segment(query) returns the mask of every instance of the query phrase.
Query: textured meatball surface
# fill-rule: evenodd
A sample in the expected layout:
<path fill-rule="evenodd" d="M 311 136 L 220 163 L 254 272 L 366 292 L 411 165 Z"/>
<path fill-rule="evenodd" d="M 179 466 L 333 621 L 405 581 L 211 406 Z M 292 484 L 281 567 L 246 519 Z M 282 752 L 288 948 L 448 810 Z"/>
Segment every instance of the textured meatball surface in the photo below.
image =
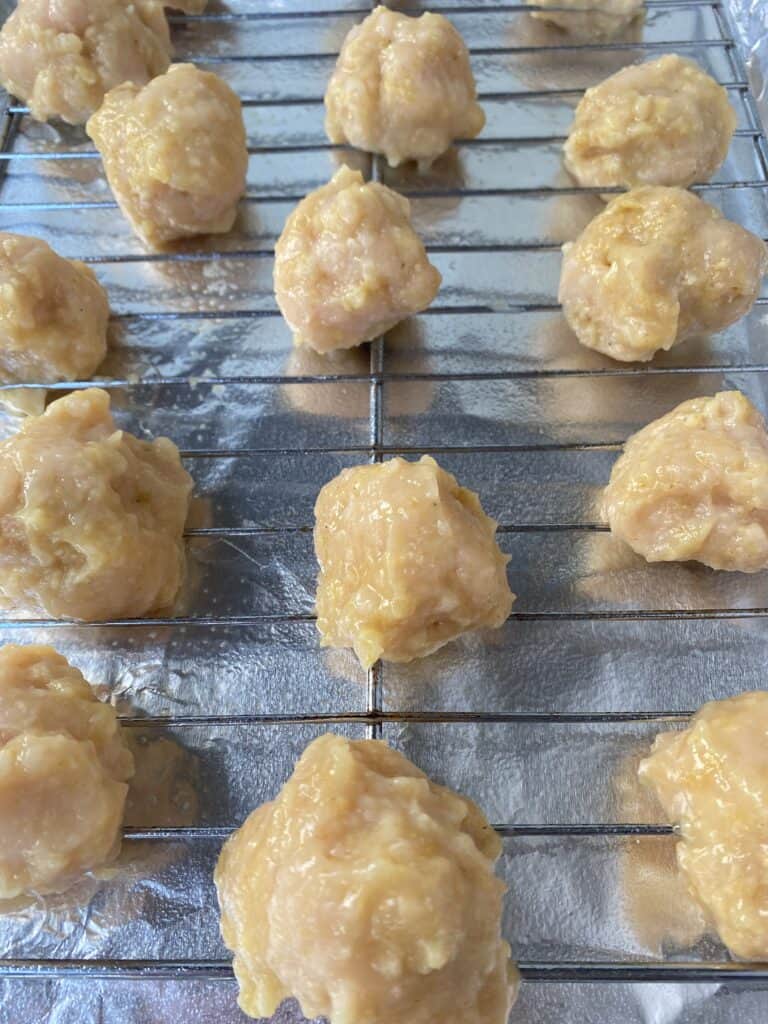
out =
<path fill-rule="evenodd" d="M 559 294 L 565 317 L 582 344 L 620 361 L 648 361 L 658 350 L 666 350 L 691 336 L 718 332 L 748 313 L 757 298 L 768 263 L 766 246 L 757 236 L 723 217 L 720 212 L 691 193 L 677 188 L 647 187 L 618 196 L 585 229 L 575 242 L 564 245 Z"/>
<path fill-rule="evenodd" d="M 65 259 L 56 253 L 41 239 L 0 232 L 0 381 L 51 382 L 89 378 L 106 355 L 109 306 L 107 296 L 91 269 L 80 261 Z"/>
<path fill-rule="evenodd" d="M 362 150 L 383 154 L 392 167 L 413 159 L 425 170 L 458 139 L 476 137 L 484 126 L 485 116 L 476 99 L 476 87 L 466 46 L 454 26 L 442 15 L 426 13 L 415 19 L 380 5 L 359 25 L 352 29 L 344 42 L 325 96 L 327 136 L 333 143 L 348 143 Z"/>
<path fill-rule="evenodd" d="M 768 436 L 762 416 L 739 391 L 729 391 L 710 397 L 690 399 L 630 437 L 614 467 L 603 497 L 603 513 L 614 534 L 651 562 L 696 560 L 715 569 L 755 572 L 768 567 Z"/>
<path fill-rule="evenodd" d="M 233 951 L 242 1009 L 253 1017 L 269 1017 L 286 997 L 296 996 L 306 1017 L 324 1016 L 333 1024 L 505 1024 L 516 986 L 516 973 L 509 960 L 509 948 L 499 933 L 504 884 L 492 873 L 502 845 L 480 810 L 472 802 L 432 782 L 403 756 L 380 741 L 348 739 L 326 733 L 308 746 L 277 798 L 254 812 L 224 847 L 216 871 L 223 939 Z"/>
<path fill-rule="evenodd" d="M 248 159 L 245 130 L 240 101 L 230 87 L 217 75 L 199 70 L 191 64 L 178 64 L 142 88 L 128 82 L 109 92 L 97 113 L 88 121 L 87 131 L 101 153 L 110 186 L 123 211 L 141 238 L 150 246 L 159 247 L 174 240 L 202 234 L 230 231 L 237 214 L 238 202 L 245 188 Z"/>
<path fill-rule="evenodd" d="M 476 493 L 462 487 L 428 455 L 413 463 L 399 457 L 380 464 L 347 468 L 322 488 L 316 503 L 315 548 L 320 567 L 317 596 L 317 621 L 324 646 L 352 647 L 365 668 L 379 659 L 406 662 L 429 654 L 468 630 L 501 626 L 509 615 L 514 598 L 506 578 L 507 557 L 500 551 L 495 536 L 497 524 L 484 513 Z"/>
<path fill-rule="evenodd" d="M 123 739 L 113 706 L 100 702 L 82 674 L 51 647 L 6 645 L 0 649 L 0 899 L 11 899 L 25 894 L 61 891 L 87 871 L 94 870 L 115 859 L 120 847 L 120 831 L 129 778 L 133 775 L 133 758 Z"/>
<path fill-rule="evenodd" d="M 17 433 L 0 446 L 0 605 L 66 619 L 97 620 L 139 616 L 171 605 L 182 583 L 185 563 L 182 537 L 192 482 L 181 463 L 177 447 L 165 437 L 146 443 L 114 426 L 108 393 L 97 388 L 72 393 L 50 404 L 43 415 L 28 418 Z"/>
<path fill-rule="evenodd" d="M 411 226 L 409 201 L 380 183 L 365 183 L 360 172 L 342 166 L 329 183 L 306 196 L 288 218 L 275 250 L 274 284 L 276 300 L 299 345 L 306 345 L 320 353 L 349 348 L 380 336 L 407 317 L 428 307 L 439 290 L 441 275 L 429 261 L 423 244 Z"/>
<path fill-rule="evenodd" d="M 714 922 L 721 939 L 737 957 L 760 961 L 768 959 L 768 750 L 768 692 L 758 691 L 703 705 L 686 730 L 660 734 L 639 769 L 641 779 L 655 791 L 670 822 L 679 826 L 680 836 L 677 846 L 677 860 L 692 892 Z"/>
<path fill-rule="evenodd" d="M 653 61 L 627 67 L 587 91 L 577 107 L 574 122 L 565 145 L 565 166 L 581 185 L 595 187 L 655 185 L 682 186 L 708 181 L 725 160 L 737 120 L 725 89 L 694 62 L 675 54 L 667 54 Z"/>
<path fill-rule="evenodd" d="M 100 106 L 107 91 L 127 81 L 142 85 L 168 69 L 172 47 L 164 7 L 174 7 L 190 13 L 202 13 L 206 0 L 175 0 L 172 4 L 148 0 L 23 0 L 19 1 L 0 32 L 0 80 L 6 90 L 28 104 L 33 117 L 42 121 L 58 117 L 72 124 L 83 124 Z"/>

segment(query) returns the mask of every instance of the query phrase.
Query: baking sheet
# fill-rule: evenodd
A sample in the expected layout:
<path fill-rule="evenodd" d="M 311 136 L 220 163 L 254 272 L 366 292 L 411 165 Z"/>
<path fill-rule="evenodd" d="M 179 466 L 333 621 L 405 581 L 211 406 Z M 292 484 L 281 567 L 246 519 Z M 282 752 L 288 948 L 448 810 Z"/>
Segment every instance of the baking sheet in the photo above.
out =
<path fill-rule="evenodd" d="M 632 61 L 679 48 L 728 86 L 741 132 L 718 179 L 700 193 L 735 219 L 768 238 L 766 188 L 744 185 L 766 177 L 757 126 L 723 9 L 714 3 L 652 3 L 645 23 L 614 47 L 563 49 L 563 36 L 515 10 L 476 10 L 446 1 L 429 5 L 447 12 L 475 51 L 473 63 L 489 122 L 481 138 L 441 160 L 428 179 L 379 167 L 381 179 L 411 196 L 416 221 L 445 279 L 435 309 L 392 331 L 384 346 L 382 395 L 381 442 L 389 450 L 433 450 L 500 522 L 519 614 L 498 632 L 466 639 L 413 666 L 386 666 L 379 681 L 384 736 L 434 777 L 477 798 L 493 821 L 508 826 L 655 821 L 655 812 L 632 786 L 634 764 L 656 731 L 704 701 L 765 685 L 766 619 L 768 585 L 764 576 L 737 578 L 693 566 L 647 566 L 598 529 L 597 497 L 626 434 L 688 397 L 739 386 L 765 411 L 765 303 L 716 339 L 686 343 L 652 365 L 691 372 L 600 374 L 617 366 L 576 345 L 555 307 L 560 243 L 574 236 L 599 208 L 597 198 L 569 191 L 558 153 L 580 90 Z M 99 160 L 81 130 L 38 125 L 19 114 L 0 197 L 2 227 L 45 237 L 65 255 L 91 259 L 113 302 L 112 349 L 104 371 L 120 423 L 140 434 L 168 433 L 181 447 L 196 482 L 190 578 L 179 621 L 132 627 L 4 624 L 4 642 L 50 642 L 110 692 L 128 723 L 145 769 L 132 802 L 129 826 L 228 829 L 275 792 L 308 741 L 330 726 L 353 737 L 365 736 L 366 678 L 349 653 L 320 651 L 311 619 L 315 571 L 309 528 L 317 490 L 343 467 L 368 459 L 372 437 L 369 354 L 349 353 L 331 367 L 294 351 L 271 294 L 271 247 L 297 198 L 326 180 L 342 158 L 370 174 L 370 158 L 325 147 L 320 99 L 342 37 L 358 18 L 359 0 L 233 1 L 212 10 L 271 17 L 175 21 L 177 56 L 210 62 L 244 97 L 251 158 L 246 199 L 232 235 L 151 261 L 112 205 Z M 692 920 L 673 876 L 671 837 L 508 835 L 499 870 L 510 886 L 504 928 L 516 958 L 529 961 L 725 960 L 727 952 Z M 13 958 L 224 960 L 211 876 L 221 839 L 210 837 L 128 840 L 116 873 L 0 918 L 0 956 Z M 176 1021 L 186 1015 L 219 1024 L 241 1021 L 232 980 L 98 980 L 0 980 L 1 1024 Z M 511 1019 L 521 1022 L 764 1024 L 768 991 L 756 985 L 526 983 Z M 729 9 L 757 90 L 764 90 L 765 3 L 732 0 Z M 675 619 L 677 610 L 719 609 L 724 617 Z M 658 621 L 600 619 L 600 615 L 657 612 Z M 448 723 L 417 721 L 420 712 L 454 715 Z M 295 1024 L 297 1009 L 288 1003 L 274 1019 Z M 459 722 L 466 712 L 514 720 Z M 347 717 L 333 724 L 300 720 L 323 715 Z M 650 711 L 671 721 L 641 720 Z"/>

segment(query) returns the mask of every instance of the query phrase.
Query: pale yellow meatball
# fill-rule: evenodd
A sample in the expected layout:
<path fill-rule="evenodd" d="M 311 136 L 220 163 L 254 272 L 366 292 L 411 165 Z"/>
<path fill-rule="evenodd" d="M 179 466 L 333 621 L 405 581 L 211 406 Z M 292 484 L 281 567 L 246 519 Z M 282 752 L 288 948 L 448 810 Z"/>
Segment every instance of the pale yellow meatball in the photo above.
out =
<path fill-rule="evenodd" d="M 94 870 L 115 859 L 120 847 L 120 831 L 129 778 L 133 775 L 133 759 L 121 734 L 113 706 L 100 702 L 80 672 L 50 647 L 6 645 L 0 649 L 0 899 L 12 899 L 23 894 L 61 891 L 87 871 Z"/>
<path fill-rule="evenodd" d="M 559 295 L 566 319 L 582 344 L 620 361 L 648 361 L 658 350 L 667 350 L 688 337 L 720 331 L 747 313 L 755 302 L 768 263 L 766 246 L 761 240 L 688 191 L 674 188 L 646 187 L 618 196 L 584 230 L 577 240 L 564 246 Z"/>
<path fill-rule="evenodd" d="M 0 381 L 51 382 L 89 378 L 106 355 L 109 308 L 107 296 L 91 269 L 79 261 L 66 259 L 58 255 L 42 240 L 0 232 Z"/>
<path fill-rule="evenodd" d="M 651 562 L 696 560 L 716 569 L 754 572 L 768 568 L 768 436 L 763 418 L 740 392 L 732 391 L 686 401 L 630 437 L 614 467 L 603 498 L 603 513 L 614 534 Z"/>
<path fill-rule="evenodd" d="M 708 181 L 725 159 L 737 121 L 726 91 L 694 62 L 671 53 L 649 62 L 625 68 L 587 91 L 577 107 L 574 122 L 564 148 L 566 167 L 581 185 L 595 187 L 654 185 L 681 186 Z"/>
<path fill-rule="evenodd" d="M 499 930 L 504 884 L 492 873 L 502 845 L 478 807 L 466 799 L 432 782 L 407 759 L 381 741 L 352 741 L 328 733 L 309 745 L 276 800 L 257 809 L 224 847 L 216 871 L 223 939 L 233 952 L 242 1010 L 254 1017 L 270 1017 L 285 997 L 296 996 L 306 1017 L 325 1016 L 334 1024 L 505 1024 L 518 980 Z"/>
<path fill-rule="evenodd" d="M 749 960 L 768 961 L 768 692 L 759 691 L 704 705 L 684 731 L 659 734 L 649 757 L 640 764 L 640 778 L 654 789 L 670 821 L 680 827 L 680 840 L 677 845 L 677 860 L 694 896 L 709 913 L 722 940 L 735 955 Z"/>
<path fill-rule="evenodd" d="M 226 83 L 215 74 L 198 70 L 192 64 L 179 64 L 141 89 L 128 82 L 109 92 L 100 108 L 85 127 L 101 153 L 108 181 L 124 214 L 147 245 L 156 246 L 184 237 L 229 231 L 235 221 L 239 199 L 245 188 L 248 159 L 245 129 L 239 99 Z"/>
<path fill-rule="evenodd" d="M 507 581 L 506 566 L 509 559 L 500 552 L 495 537 L 497 524 L 484 513 L 476 493 L 462 487 L 428 455 L 415 463 L 397 457 L 382 464 L 347 468 L 322 488 L 316 503 L 315 548 L 320 568 L 317 595 L 317 622 L 323 646 L 352 647 L 365 668 L 379 659 L 403 662 L 428 655 L 468 630 L 501 626 L 509 615 L 514 598 Z"/>
<path fill-rule="evenodd" d="M 89 621 L 141 615 L 171 605 L 180 586 L 184 570 L 183 532 L 192 480 L 182 466 L 176 446 L 164 437 L 148 443 L 114 427 L 108 394 L 96 388 L 71 394 L 52 403 L 43 415 L 29 418 L 15 435 L 0 446 L 0 606 Z"/>
<path fill-rule="evenodd" d="M 353 347 L 383 334 L 403 319 L 428 307 L 439 290 L 441 275 L 429 262 L 423 244 L 411 226 L 409 201 L 383 185 L 365 182 L 360 172 L 342 166 L 329 183 L 306 196 L 289 217 L 275 248 L 274 284 L 276 300 L 298 344 L 305 344 L 321 353 Z"/>
<path fill-rule="evenodd" d="M 458 139 L 474 138 L 484 127 L 485 116 L 476 99 L 477 93 L 466 46 L 454 26 L 442 15 L 427 13 L 415 18 L 379 6 L 359 25 L 352 29 L 346 38 L 325 95 L 327 136 L 333 143 L 348 143 L 362 150 L 384 154 L 391 166 L 413 159 L 425 170 Z"/>
<path fill-rule="evenodd" d="M 57 116 L 73 124 L 82 124 L 100 106 L 106 92 L 128 80 L 140 86 L 168 69 L 171 47 L 164 7 L 175 7 L 191 13 L 202 12 L 206 0 L 175 0 L 165 3 L 154 0 L 55 0 L 18 0 L 17 6 L 0 31 L 0 80 L 6 90 L 28 104 L 33 117 L 42 122 Z"/>
<path fill-rule="evenodd" d="M 532 12 L 532 17 L 556 25 L 578 40 L 604 40 L 613 38 L 641 16 L 643 8 L 643 0 L 526 0 L 529 6 L 534 6 L 546 9 Z M 556 8 L 549 11 L 545 8 Z"/>

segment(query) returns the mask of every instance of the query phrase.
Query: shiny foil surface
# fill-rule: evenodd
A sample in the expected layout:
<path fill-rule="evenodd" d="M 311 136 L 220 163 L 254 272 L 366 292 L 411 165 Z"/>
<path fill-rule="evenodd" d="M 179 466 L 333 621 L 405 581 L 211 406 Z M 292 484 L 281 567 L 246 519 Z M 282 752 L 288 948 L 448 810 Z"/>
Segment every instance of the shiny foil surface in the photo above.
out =
<path fill-rule="evenodd" d="M 579 346 L 555 306 L 561 246 L 602 208 L 600 197 L 574 188 L 561 164 L 561 146 L 581 91 L 631 62 L 679 50 L 726 85 L 740 121 L 727 161 L 701 195 L 763 238 L 768 238 L 767 149 L 746 77 L 766 109 L 768 5 L 761 0 L 649 0 L 646 19 L 614 43 L 584 48 L 513 5 L 439 0 L 429 6 L 450 16 L 469 46 L 488 125 L 477 141 L 456 146 L 426 176 L 326 144 L 322 94 L 344 34 L 365 15 L 361 0 L 233 0 L 211 4 L 208 16 L 173 18 L 176 58 L 206 64 L 241 95 L 252 156 L 239 219 L 230 235 L 182 244 L 161 258 L 146 251 L 114 205 L 98 156 L 81 128 L 34 122 L 10 100 L 0 183 L 1 229 L 41 236 L 65 256 L 88 259 L 109 292 L 113 313 L 110 354 L 100 373 L 120 424 L 142 436 L 168 435 L 179 445 L 197 486 L 188 528 L 189 576 L 175 619 L 104 625 L 3 621 L 2 641 L 52 643 L 115 701 L 133 738 L 139 770 L 130 800 L 123 853 L 116 866 L 62 896 L 33 900 L 0 916 L 0 1024 L 158 1024 L 243 1022 L 221 937 L 212 874 L 223 838 L 258 804 L 274 796 L 308 741 L 330 728 L 356 738 L 379 733 L 433 777 L 475 799 L 506 834 L 499 871 L 509 885 L 504 930 L 525 977 L 511 1020 L 523 1024 L 762 1024 L 768 1015 L 768 974 L 735 984 L 723 970 L 692 981 L 691 968 L 728 964 L 728 954 L 691 904 L 674 871 L 674 838 L 662 828 L 629 833 L 612 825 L 665 823 L 635 780 L 636 764 L 660 729 L 679 727 L 702 702 L 765 686 L 767 577 L 717 573 L 693 564 L 647 565 L 606 533 L 597 502 L 623 439 L 686 398 L 738 387 L 765 412 L 768 288 L 750 315 L 716 337 L 690 341 L 640 367 L 615 364 Z M 479 495 L 497 521 L 517 602 L 504 628 L 452 644 L 424 661 L 363 672 L 348 652 L 320 650 L 312 616 L 316 568 L 311 535 L 315 494 L 343 467 L 400 452 L 415 458 L 425 450 Z M 272 296 L 272 248 L 288 212 L 305 193 L 328 179 L 342 160 L 410 196 L 416 225 L 444 279 L 435 306 L 376 343 L 329 361 L 295 349 Z M 284 1024 L 302 1020 L 289 1002 L 274 1019 Z M 648 981 L 648 969 L 671 966 L 664 980 Z M 7 436 L 18 421 L 5 411 L 0 427 Z"/>

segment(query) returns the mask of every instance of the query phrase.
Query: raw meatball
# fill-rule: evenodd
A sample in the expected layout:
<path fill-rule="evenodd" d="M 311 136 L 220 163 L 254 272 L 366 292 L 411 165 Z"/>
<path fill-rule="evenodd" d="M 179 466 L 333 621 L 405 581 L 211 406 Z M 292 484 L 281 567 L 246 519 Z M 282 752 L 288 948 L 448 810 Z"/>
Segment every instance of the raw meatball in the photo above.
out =
<path fill-rule="evenodd" d="M 462 487 L 428 455 L 415 464 L 398 457 L 378 465 L 364 465 L 345 469 L 321 490 L 316 503 L 315 549 L 320 567 L 317 596 L 317 622 L 323 646 L 352 647 L 365 668 L 380 658 L 403 663 L 429 654 L 470 629 L 501 626 L 509 615 L 514 598 L 507 581 L 506 566 L 509 559 L 500 552 L 495 537 L 497 524 L 484 513 L 476 493 Z"/>
<path fill-rule="evenodd" d="M 352 29 L 346 38 L 325 95 L 327 136 L 333 143 L 347 143 L 364 150 L 385 155 L 391 167 L 413 158 L 424 171 L 458 139 L 474 138 L 484 127 L 485 115 L 476 100 L 476 87 L 466 46 L 453 25 L 443 15 L 426 13 L 415 19 L 379 6 L 359 25 Z"/>
<path fill-rule="evenodd" d="M 179 64 L 141 89 L 128 82 L 109 92 L 97 113 L 87 122 L 86 131 L 101 152 L 108 181 L 126 217 L 146 243 L 155 247 L 186 236 L 229 231 L 235 221 L 238 201 L 245 188 L 248 154 L 240 100 L 225 82 L 213 73 L 200 71 L 191 64 Z"/>
<path fill-rule="evenodd" d="M 43 240 L 14 234 L 0 233 L 0 381 L 50 382 L 89 378 L 106 355 L 109 308 L 107 296 L 91 269 L 79 261 L 66 259 L 56 254 Z"/>
<path fill-rule="evenodd" d="M 82 874 L 114 859 L 120 849 L 120 833 L 128 779 L 133 775 L 133 759 L 121 735 L 114 708 L 99 701 L 81 673 L 50 647 L 6 645 L 0 649 L 0 899 L 11 899 L 27 893 L 60 891 Z"/>
<path fill-rule="evenodd" d="M 692 720 L 688 730 L 659 734 L 649 757 L 640 764 L 640 778 L 654 789 L 669 819 L 680 827 L 681 838 L 677 845 L 677 859 L 694 896 L 708 910 L 723 941 L 735 955 L 749 960 L 768 961 L 768 692 L 759 691 L 704 705 Z"/>
<path fill-rule="evenodd" d="M 34 118 L 44 121 L 57 116 L 72 124 L 83 124 L 100 105 L 106 92 L 127 80 L 142 85 L 168 69 L 171 47 L 164 7 L 171 6 L 193 13 L 202 12 L 206 0 L 177 0 L 166 4 L 151 0 L 57 0 L 20 0 L 0 33 L 0 80 L 7 91 L 27 103 Z"/>
<path fill-rule="evenodd" d="M 381 741 L 352 741 L 327 733 L 309 745 L 276 800 L 257 809 L 224 847 L 215 873 L 224 942 L 233 950 L 242 1010 L 254 1017 L 270 1017 L 284 998 L 296 997 L 306 1018 L 325 1016 L 334 1024 L 504 1024 L 516 989 L 516 973 L 509 959 L 509 948 L 499 934 L 504 884 L 492 873 L 502 845 L 478 807 L 466 799 L 432 782 L 408 760 Z"/>
<path fill-rule="evenodd" d="M 319 352 L 352 347 L 384 334 L 403 319 L 428 307 L 438 292 L 442 276 L 429 262 L 422 242 L 411 227 L 409 201 L 380 183 L 365 183 L 360 172 L 342 167 L 328 184 L 307 195 L 289 217 L 275 249 L 274 283 L 276 300 L 298 344 L 305 344 Z"/>
<path fill-rule="evenodd" d="M 643 0 L 526 0 L 529 6 L 536 6 L 542 8 L 557 8 L 553 11 L 543 10 L 532 13 L 532 17 L 551 23 L 564 30 L 577 39 L 586 41 L 610 39 L 616 36 L 642 14 Z"/>
<path fill-rule="evenodd" d="M 582 344 L 621 361 L 647 361 L 659 350 L 665 350 L 693 335 L 720 331 L 747 313 L 755 302 L 768 263 L 765 243 L 742 227 L 725 219 L 720 212 L 684 189 L 645 187 L 617 197 L 584 230 L 576 242 L 564 245 L 559 297 L 566 319 Z"/>
<path fill-rule="evenodd" d="M 603 513 L 614 533 L 650 562 L 696 560 L 713 568 L 751 572 L 768 568 L 768 436 L 763 418 L 739 391 L 732 391 L 686 401 L 631 437 L 614 466 L 603 499 Z"/>
<path fill-rule="evenodd" d="M 28 418 L 19 432 L 0 446 L 0 605 L 89 621 L 138 616 L 171 605 L 180 586 L 184 570 L 183 532 L 192 480 L 182 466 L 176 446 L 165 437 L 146 443 L 114 427 L 108 393 L 94 389 L 72 393 L 50 404 L 43 416 Z"/>
<path fill-rule="evenodd" d="M 581 185 L 599 187 L 651 185 L 683 186 L 709 180 L 725 159 L 737 120 L 725 89 L 690 60 L 671 53 L 653 61 L 625 68 L 587 91 L 577 107 L 573 125 L 565 146 L 565 166 Z"/>

